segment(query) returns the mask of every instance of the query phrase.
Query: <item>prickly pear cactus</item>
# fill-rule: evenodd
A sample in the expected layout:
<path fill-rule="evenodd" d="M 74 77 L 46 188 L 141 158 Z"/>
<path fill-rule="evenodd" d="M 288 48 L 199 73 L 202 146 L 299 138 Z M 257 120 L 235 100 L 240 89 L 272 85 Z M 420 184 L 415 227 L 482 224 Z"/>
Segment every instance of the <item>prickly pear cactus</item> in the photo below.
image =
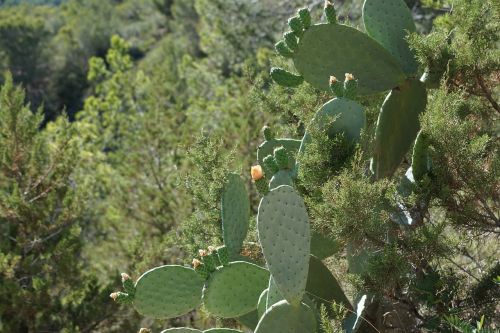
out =
<path fill-rule="evenodd" d="M 337 23 L 334 6 L 327 2 L 325 9 L 325 13 L 328 23 L 311 25 L 305 24 L 299 15 L 289 20 L 289 25 L 293 34 L 285 33 L 284 39 L 276 44 L 276 52 L 286 58 L 292 58 L 299 75 L 286 72 L 285 70 L 277 68 L 271 69 L 271 77 L 279 84 L 290 87 L 299 85 L 302 78 L 314 87 L 325 91 L 329 89 L 328 80 L 331 75 L 340 77 L 347 73 L 352 73 L 360 79 L 359 94 L 364 95 L 391 89 L 404 82 L 406 76 L 397 59 L 379 43 L 357 29 Z M 307 9 L 301 9 L 302 16 L 310 17 L 310 13 L 306 15 Z"/>
<path fill-rule="evenodd" d="M 228 265 L 218 270 L 210 276 L 203 293 L 203 303 L 205 307 L 210 313 L 223 318 L 232 318 L 244 315 L 256 309 L 259 298 L 263 290 L 267 288 L 269 277 L 269 272 L 265 269 L 253 264 L 246 262 L 233 262 Z"/>
<path fill-rule="evenodd" d="M 294 157 L 297 151 L 299 150 L 301 142 L 300 140 L 281 138 L 279 139 L 274 138 L 270 139 L 266 139 L 257 149 L 257 159 L 261 166 L 264 162 L 264 158 L 274 153 L 274 149 L 279 147 L 283 147 L 291 153 L 290 160 L 290 166 L 293 166 L 295 159 Z"/>
<path fill-rule="evenodd" d="M 267 309 L 267 302 L 268 290 L 270 289 L 265 289 L 261 294 L 258 301 L 257 310 L 259 319 L 261 318 Z"/>
<path fill-rule="evenodd" d="M 283 185 L 272 190 L 262 199 L 258 209 L 257 224 L 259 240 L 270 272 L 283 297 L 292 304 L 296 304 L 301 301 L 305 290 L 309 262 L 310 240 L 310 230 L 308 214 L 303 200 L 291 186 Z"/>
<path fill-rule="evenodd" d="M 225 244 L 229 252 L 230 256 L 234 256 L 240 252 L 244 240 L 247 234 L 250 215 L 250 204 L 248 195 L 244 183 L 238 174 L 229 174 L 224 189 L 222 196 L 222 224 L 224 244 Z"/>
<path fill-rule="evenodd" d="M 392 90 L 385 100 L 382 106 L 377 123 L 374 146 L 374 154 L 371 163 L 371 169 L 376 179 L 391 176 L 400 164 L 404 156 L 408 151 L 413 143 L 420 128 L 419 120 L 419 116 L 425 109 L 427 101 L 427 93 L 424 84 L 418 80 L 414 79 L 408 79 L 404 84 Z"/>
<path fill-rule="evenodd" d="M 382 1 L 374 0 L 365 0 L 363 8 L 363 19 L 365 28 L 369 36 L 376 40 L 379 43 L 397 60 L 406 74 L 411 76 L 416 74 L 418 67 L 414 52 L 410 50 L 406 37 L 408 34 L 416 31 L 416 27 L 408 7 L 403 0 L 386 0 Z"/>
<path fill-rule="evenodd" d="M 326 308 L 329 309 L 329 304 L 333 302 L 344 305 L 347 309 L 353 309 L 348 299 L 345 295 L 340 285 L 327 267 L 323 264 L 321 260 L 313 256 L 310 257 L 308 278 L 306 288 L 307 294 L 315 300 L 319 304 L 325 304 Z M 324 287 L 328 285 L 328 289 Z"/>
<path fill-rule="evenodd" d="M 316 333 L 316 319 L 313 311 L 310 307 L 303 303 L 293 305 L 284 300 L 282 300 L 268 308 L 256 328 L 255 333 Z"/>
<path fill-rule="evenodd" d="M 429 155 L 429 141 L 425 134 L 420 131 L 415 141 L 412 156 L 412 173 L 415 181 L 421 181 L 426 174 L 430 171 L 431 167 L 431 163 Z"/>
<path fill-rule="evenodd" d="M 193 269 L 186 267 L 174 265 L 167 265 L 155 268 L 143 274 L 138 280 L 135 287 L 136 289 L 133 303 L 136 310 L 141 314 L 148 317 L 157 318 L 171 318 L 183 315 L 194 309 L 201 304 L 202 289 L 204 281 Z"/>
<path fill-rule="evenodd" d="M 312 125 L 322 128 L 325 130 L 328 136 L 332 138 L 339 134 L 343 134 L 345 138 L 351 142 L 358 142 L 360 138 L 361 132 L 365 125 L 365 115 L 362 107 L 356 102 L 346 98 L 334 98 L 323 105 L 316 114 Z"/>

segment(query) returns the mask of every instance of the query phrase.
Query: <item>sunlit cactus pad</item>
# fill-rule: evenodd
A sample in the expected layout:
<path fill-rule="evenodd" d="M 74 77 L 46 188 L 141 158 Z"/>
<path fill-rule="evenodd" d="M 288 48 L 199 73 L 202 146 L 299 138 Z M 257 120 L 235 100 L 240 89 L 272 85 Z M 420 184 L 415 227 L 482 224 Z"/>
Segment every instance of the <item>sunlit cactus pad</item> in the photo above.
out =
<path fill-rule="evenodd" d="M 204 280 L 191 268 L 175 265 L 168 265 L 155 268 L 143 274 L 138 280 L 136 284 L 136 290 L 134 302 L 134 306 L 139 313 L 145 316 L 156 318 L 173 318 L 184 314 L 196 308 L 201 302 L 202 291 Z"/>
<path fill-rule="evenodd" d="M 301 142 L 300 140 L 282 138 L 279 139 L 273 139 L 264 141 L 257 149 L 257 158 L 260 164 L 263 164 L 263 160 L 267 155 L 272 155 L 275 148 L 282 146 L 288 151 L 289 151 L 293 158 L 299 149 Z M 296 159 L 290 158 L 290 168 L 294 165 Z"/>
<path fill-rule="evenodd" d="M 409 75 L 415 74 L 418 68 L 418 65 L 414 54 L 410 49 L 408 43 L 405 38 L 408 34 L 417 31 L 409 8 L 403 0 L 366 0 L 363 7 L 363 19 L 366 31 L 373 38 L 377 41 L 395 57 L 405 72 Z"/>
<path fill-rule="evenodd" d="M 225 318 L 231 318 L 241 316 L 257 309 L 258 300 L 263 290 L 267 288 L 269 277 L 269 272 L 265 269 L 259 266 L 246 262 L 233 262 L 212 274 L 209 279 L 203 293 L 203 300 L 205 308 L 213 315 Z"/>
<path fill-rule="evenodd" d="M 326 127 L 325 129 L 330 138 L 342 133 L 346 139 L 352 142 L 358 142 L 362 131 L 365 125 L 365 114 L 360 104 L 352 100 L 345 98 L 334 98 L 323 105 L 317 113 L 313 122 L 314 125 Z"/>
<path fill-rule="evenodd" d="M 280 186 L 283 185 L 293 186 L 292 172 L 289 170 L 281 170 L 274 174 L 269 184 L 269 187 L 271 190 Z"/>
<path fill-rule="evenodd" d="M 338 24 L 317 24 L 307 29 L 301 38 L 293 59 L 296 68 L 306 81 L 318 89 L 329 91 L 329 79 L 331 75 L 341 78 L 347 73 L 352 73 L 359 81 L 358 94 L 370 94 L 391 89 L 402 83 L 406 76 L 395 58 L 377 42 L 365 34 L 351 27 Z"/>
<path fill-rule="evenodd" d="M 402 85 L 396 89 L 392 90 L 383 103 L 378 119 L 375 135 L 374 153 L 371 165 L 371 169 L 377 179 L 391 176 L 400 164 L 404 156 L 409 150 L 415 139 L 420 128 L 419 121 L 419 115 L 426 109 L 427 93 L 424 84 L 418 80 L 414 79 L 409 79 Z"/>
<path fill-rule="evenodd" d="M 255 333 L 316 333 L 316 321 L 314 313 L 310 307 L 302 303 L 293 306 L 284 300 L 273 305 L 269 308 L 261 319 L 256 328 Z"/>
<path fill-rule="evenodd" d="M 291 186 L 283 185 L 272 190 L 261 200 L 258 211 L 257 221 L 258 235 L 269 270 L 284 298 L 291 303 L 295 303 L 301 300 L 305 289 L 307 278 L 310 248 L 310 228 L 308 214 L 303 200 Z"/>
<path fill-rule="evenodd" d="M 243 242 L 247 235 L 250 213 L 250 204 L 248 195 L 244 183 L 238 174 L 229 174 L 222 195 L 222 226 L 224 243 L 228 249 L 231 258 L 232 257 L 240 252 Z"/>

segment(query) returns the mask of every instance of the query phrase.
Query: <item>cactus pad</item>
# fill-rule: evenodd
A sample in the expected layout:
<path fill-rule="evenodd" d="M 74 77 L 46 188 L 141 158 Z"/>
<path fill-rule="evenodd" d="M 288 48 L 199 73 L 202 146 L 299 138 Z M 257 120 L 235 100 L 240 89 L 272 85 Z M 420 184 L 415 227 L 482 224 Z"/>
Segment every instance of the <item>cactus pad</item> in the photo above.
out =
<path fill-rule="evenodd" d="M 203 333 L 203 331 L 197 329 L 180 327 L 181 328 L 172 328 L 161 331 L 160 333 Z"/>
<path fill-rule="evenodd" d="M 196 308 L 201 302 L 201 294 L 204 282 L 200 275 L 190 268 L 176 265 L 167 265 L 155 268 L 143 274 L 138 280 L 136 284 L 136 292 L 134 302 L 134 306 L 139 313 L 145 316 L 162 319 L 176 317 L 184 314 Z"/>
<path fill-rule="evenodd" d="M 383 104 L 378 118 L 375 136 L 374 151 L 374 155 L 371 162 L 371 170 L 377 179 L 391 176 L 400 164 L 405 154 L 407 153 L 415 139 L 420 128 L 419 119 L 419 115 L 426 109 L 427 93 L 424 84 L 417 80 L 409 79 L 401 86 L 392 90 L 386 98 Z"/>
<path fill-rule="evenodd" d="M 397 59 L 406 74 L 411 75 L 416 73 L 418 66 L 414 53 L 410 49 L 408 43 L 405 38 L 407 34 L 415 32 L 416 28 L 409 8 L 403 0 L 386 0 L 382 1 L 374 0 L 365 0 L 363 8 L 363 20 L 367 34 L 378 42 Z"/>
<path fill-rule="evenodd" d="M 316 333 L 316 320 L 313 310 L 308 306 L 302 303 L 293 306 L 283 299 L 269 308 L 261 319 L 256 328 L 255 333 Z"/>
<path fill-rule="evenodd" d="M 361 134 L 361 130 L 365 127 L 365 114 L 360 104 L 352 100 L 344 98 L 335 98 L 324 104 L 316 114 L 313 122 L 321 126 L 328 125 L 327 130 L 329 137 L 333 137 L 338 134 L 344 133 L 345 138 L 353 142 L 358 142 Z"/>
<path fill-rule="evenodd" d="M 310 247 L 310 228 L 308 214 L 303 200 L 291 186 L 283 185 L 272 190 L 261 200 L 258 211 L 257 221 L 258 235 L 268 267 L 282 295 L 291 303 L 297 303 L 302 299 L 307 281 Z"/>
<path fill-rule="evenodd" d="M 254 311 L 239 317 L 236 320 L 253 331 L 257 325 L 259 320 L 259 317 L 256 309 Z"/>
<path fill-rule="evenodd" d="M 265 289 L 261 294 L 258 301 L 257 310 L 259 318 L 261 318 L 267 309 L 267 301 L 268 289 Z"/>
<path fill-rule="evenodd" d="M 311 236 L 311 254 L 321 260 L 331 256 L 339 251 L 341 247 L 339 243 L 335 240 L 329 238 L 324 235 L 320 232 L 312 231 Z"/>
<path fill-rule="evenodd" d="M 268 292 L 267 294 L 266 305 L 266 309 L 270 308 L 272 305 L 284 299 L 279 290 L 272 276 L 271 276 L 269 280 Z"/>
<path fill-rule="evenodd" d="M 243 333 L 242 331 L 233 329 L 225 328 L 212 328 L 214 329 L 209 329 L 204 331 L 203 333 Z"/>
<path fill-rule="evenodd" d="M 412 171 L 413 177 L 415 181 L 421 181 L 426 173 L 427 174 L 431 167 L 431 164 L 429 154 L 429 141 L 425 134 L 419 131 L 413 148 L 412 159 Z"/>
<path fill-rule="evenodd" d="M 259 297 L 263 290 L 267 288 L 269 277 L 269 272 L 265 269 L 256 265 L 246 262 L 233 262 L 228 265 L 220 269 L 211 275 L 203 292 L 203 300 L 205 308 L 212 314 L 224 318 L 231 318 L 241 316 L 250 312 L 256 309 Z"/>
<path fill-rule="evenodd" d="M 353 309 L 339 284 L 328 268 L 323 264 L 321 260 L 313 256 L 310 256 L 309 271 L 306 289 L 307 294 L 319 303 L 324 303 L 327 309 L 329 308 L 329 304 L 334 301 L 337 303 L 342 304 L 349 309 Z"/>
<path fill-rule="evenodd" d="M 358 93 L 362 95 L 374 93 L 391 89 L 399 85 L 405 80 L 406 76 L 395 58 L 372 38 L 354 28 L 338 24 L 318 24 L 310 27 L 300 39 L 298 48 L 293 58 L 296 69 L 304 79 L 316 88 L 326 91 L 329 91 L 329 76 L 343 77 L 345 73 L 352 73 L 359 81 Z"/>
<path fill-rule="evenodd" d="M 244 240 L 247 234 L 250 214 L 250 204 L 248 195 L 244 183 L 238 174 L 229 174 L 224 189 L 222 196 L 222 224 L 224 244 L 226 245 L 230 255 L 233 255 L 239 253 Z"/>
<path fill-rule="evenodd" d="M 274 174 L 269 184 L 269 187 L 271 190 L 280 186 L 283 185 L 293 186 L 293 181 L 291 173 L 289 170 L 281 170 Z"/>
<path fill-rule="evenodd" d="M 301 142 L 300 140 L 296 140 L 292 139 L 283 138 L 281 139 L 277 139 L 267 140 L 262 143 L 257 149 L 257 157 L 259 164 L 263 165 L 263 159 L 269 155 L 273 155 L 275 148 L 282 146 L 289 152 L 291 156 L 295 156 L 300 146 Z M 290 158 L 290 167 L 293 167 L 296 159 Z"/>

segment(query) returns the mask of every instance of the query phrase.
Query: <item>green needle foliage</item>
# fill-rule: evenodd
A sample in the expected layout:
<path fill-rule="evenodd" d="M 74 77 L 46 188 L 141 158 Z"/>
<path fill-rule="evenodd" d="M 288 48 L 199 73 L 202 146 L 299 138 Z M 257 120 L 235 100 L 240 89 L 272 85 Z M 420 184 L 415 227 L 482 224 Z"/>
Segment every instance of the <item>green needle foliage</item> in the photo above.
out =
<path fill-rule="evenodd" d="M 0 228 L 1 232 L 0 253 L 0 330 L 7 332 L 30 332 L 70 330 L 74 331 L 100 325 L 110 309 L 103 302 L 110 289 L 102 288 L 96 278 L 87 272 L 81 259 L 82 241 L 82 229 L 86 227 L 82 220 L 86 204 L 87 188 L 76 185 L 74 179 L 74 171 L 77 165 L 79 150 L 73 127 L 66 118 L 61 118 L 45 132 L 40 132 L 39 127 L 43 118 L 41 109 L 34 115 L 25 103 L 22 89 L 13 85 L 11 75 L 7 74 L 5 83 L 0 92 Z M 94 303 L 94 307 L 88 307 L 87 303 Z M 54 311 L 60 315 L 54 316 Z"/>

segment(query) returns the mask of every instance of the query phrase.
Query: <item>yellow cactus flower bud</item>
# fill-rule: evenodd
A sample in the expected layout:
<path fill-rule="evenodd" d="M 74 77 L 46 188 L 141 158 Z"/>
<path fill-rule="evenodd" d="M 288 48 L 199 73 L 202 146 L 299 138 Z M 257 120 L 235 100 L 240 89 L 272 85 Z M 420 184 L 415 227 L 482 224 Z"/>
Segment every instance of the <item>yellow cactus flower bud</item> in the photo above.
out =
<path fill-rule="evenodd" d="M 208 255 L 207 251 L 202 249 L 201 248 L 198 252 L 201 257 L 204 257 Z"/>
<path fill-rule="evenodd" d="M 195 269 L 201 265 L 202 264 L 200 260 L 197 259 L 193 259 L 192 264 L 194 268 Z"/>
<path fill-rule="evenodd" d="M 261 166 L 260 165 L 256 165 L 251 167 L 251 174 L 252 180 L 256 181 L 261 179 L 263 176 L 263 171 Z"/>
<path fill-rule="evenodd" d="M 150 329 L 146 328 L 141 328 L 139 331 L 139 333 L 151 333 L 152 331 Z"/>
<path fill-rule="evenodd" d="M 354 75 L 350 73 L 345 73 L 345 81 L 350 81 L 354 80 Z"/>
<path fill-rule="evenodd" d="M 334 76 L 330 76 L 329 82 L 331 83 L 329 84 L 333 84 L 337 82 L 338 82 L 337 78 Z"/>
<path fill-rule="evenodd" d="M 208 252 L 211 254 L 212 253 L 216 250 L 214 246 L 209 246 L 208 248 Z"/>
<path fill-rule="evenodd" d="M 131 279 L 129 275 L 125 273 L 121 273 L 122 282 L 128 280 L 130 280 Z"/>
<path fill-rule="evenodd" d="M 114 292 L 110 294 L 110 298 L 112 298 L 115 302 L 116 300 L 117 299 L 119 295 L 118 292 Z"/>

